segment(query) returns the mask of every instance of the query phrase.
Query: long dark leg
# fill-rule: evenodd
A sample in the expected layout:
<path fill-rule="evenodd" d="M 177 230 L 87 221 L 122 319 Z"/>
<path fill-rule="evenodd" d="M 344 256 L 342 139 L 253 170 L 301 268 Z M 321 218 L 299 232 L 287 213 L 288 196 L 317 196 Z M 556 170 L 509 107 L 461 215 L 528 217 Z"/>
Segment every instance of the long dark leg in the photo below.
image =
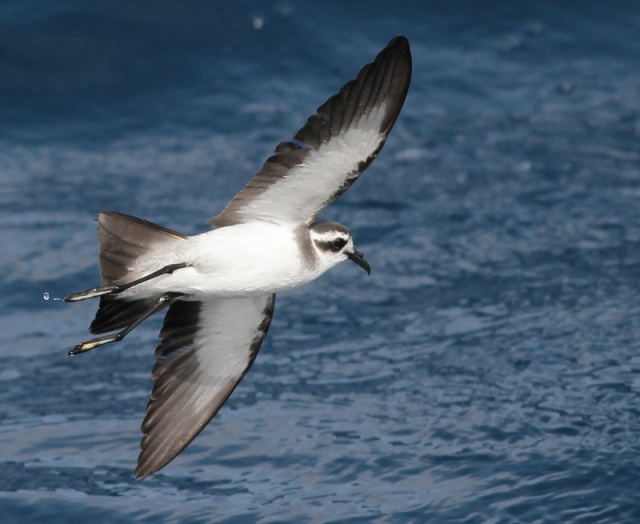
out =
<path fill-rule="evenodd" d="M 93 349 L 108 343 L 120 341 L 131 331 L 147 318 L 166 307 L 174 300 L 182 294 L 179 293 L 166 293 L 160 297 L 151 307 L 131 324 L 120 332 L 96 338 L 79 344 L 67 354 L 70 356 L 75 356 Z"/>
<path fill-rule="evenodd" d="M 142 283 L 166 274 L 170 274 L 179 269 L 187 267 L 187 263 L 177 263 L 168 265 L 150 274 L 126 284 L 101 287 L 94 288 L 66 296 L 63 300 L 68 302 L 84 300 L 108 294 L 118 294 L 125 290 Z"/>

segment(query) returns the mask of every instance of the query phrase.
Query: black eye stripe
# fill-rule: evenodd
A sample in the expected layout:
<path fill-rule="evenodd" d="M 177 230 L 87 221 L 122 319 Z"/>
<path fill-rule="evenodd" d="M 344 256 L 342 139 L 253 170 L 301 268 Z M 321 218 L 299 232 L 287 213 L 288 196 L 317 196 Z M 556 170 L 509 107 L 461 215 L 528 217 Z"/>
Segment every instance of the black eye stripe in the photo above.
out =
<path fill-rule="evenodd" d="M 348 240 L 343 237 L 338 237 L 331 240 L 316 240 L 315 243 L 321 250 L 325 251 L 338 252 L 346 245 Z"/>
<path fill-rule="evenodd" d="M 348 240 L 342 237 L 340 237 L 335 239 L 331 242 L 332 246 L 335 250 L 339 250 L 343 248 L 346 244 Z"/>

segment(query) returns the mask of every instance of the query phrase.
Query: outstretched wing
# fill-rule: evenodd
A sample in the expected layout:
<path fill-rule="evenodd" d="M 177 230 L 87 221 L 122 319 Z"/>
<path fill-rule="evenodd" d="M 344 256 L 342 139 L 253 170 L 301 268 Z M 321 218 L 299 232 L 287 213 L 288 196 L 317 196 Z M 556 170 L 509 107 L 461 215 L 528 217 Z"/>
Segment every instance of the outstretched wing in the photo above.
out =
<path fill-rule="evenodd" d="M 374 62 L 365 66 L 354 80 L 347 83 L 338 93 L 327 100 L 296 134 L 293 142 L 282 142 L 255 177 L 230 201 L 222 213 L 208 221 L 218 227 L 256 220 L 261 220 L 279 223 L 312 223 L 320 211 L 346 191 L 373 160 L 381 149 L 402 108 L 408 90 L 411 74 L 411 58 L 408 40 L 401 36 L 395 38 L 379 53 Z"/>
<path fill-rule="evenodd" d="M 219 410 L 252 365 L 271 322 L 275 303 L 275 295 L 268 296 L 202 301 L 178 301 L 173 303 L 166 315 L 160 335 L 163 340 L 156 350 L 158 360 L 153 370 L 154 386 L 142 426 L 143 436 L 135 476 L 143 478 L 159 470 L 176 457 L 201 431 Z"/>

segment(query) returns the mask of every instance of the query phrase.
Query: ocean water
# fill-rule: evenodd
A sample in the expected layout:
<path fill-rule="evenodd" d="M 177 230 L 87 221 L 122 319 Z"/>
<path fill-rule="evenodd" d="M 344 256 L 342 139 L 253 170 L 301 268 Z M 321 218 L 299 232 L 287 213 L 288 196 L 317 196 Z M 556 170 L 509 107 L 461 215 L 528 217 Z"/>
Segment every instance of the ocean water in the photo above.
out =
<path fill-rule="evenodd" d="M 238 1 L 51 2 L 3 1 L 0 17 L 0 522 L 363 523 L 635 523 L 640 521 L 640 7 L 637 2 L 438 2 Z M 347 224 L 373 267 L 372 277 L 346 263 L 307 287 L 280 295 L 272 327 L 253 368 L 209 427 L 168 467 L 143 482 L 133 477 L 160 318 L 147 321 L 122 342 L 70 360 L 67 351 L 86 338 L 95 303 L 66 304 L 53 299 L 98 284 L 94 217 L 99 211 L 113 209 L 140 216 L 188 234 L 206 231 L 206 223 L 256 171 L 280 140 L 290 138 L 312 112 L 397 34 L 406 34 L 412 45 L 415 72 L 406 105 L 383 151 L 357 184 L 322 215 Z"/>

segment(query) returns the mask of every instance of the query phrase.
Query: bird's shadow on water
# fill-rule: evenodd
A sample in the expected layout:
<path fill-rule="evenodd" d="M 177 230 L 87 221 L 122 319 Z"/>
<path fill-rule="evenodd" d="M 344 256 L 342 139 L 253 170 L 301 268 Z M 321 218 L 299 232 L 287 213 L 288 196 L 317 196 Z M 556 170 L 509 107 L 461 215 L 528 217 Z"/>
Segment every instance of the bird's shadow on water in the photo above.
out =
<path fill-rule="evenodd" d="M 215 495 L 225 496 L 247 492 L 247 487 L 235 485 L 231 480 L 203 481 L 188 477 L 171 477 L 159 474 L 141 481 L 134 477 L 130 469 L 100 466 L 92 469 L 73 467 L 39 466 L 16 461 L 0 462 L 0 468 L 4 474 L 0 476 L 0 493 L 24 491 L 52 492 L 62 490 L 69 490 L 95 496 L 130 496 L 133 492 L 157 488 L 170 488 L 187 493 L 191 496 L 198 493 L 208 496 Z"/>

